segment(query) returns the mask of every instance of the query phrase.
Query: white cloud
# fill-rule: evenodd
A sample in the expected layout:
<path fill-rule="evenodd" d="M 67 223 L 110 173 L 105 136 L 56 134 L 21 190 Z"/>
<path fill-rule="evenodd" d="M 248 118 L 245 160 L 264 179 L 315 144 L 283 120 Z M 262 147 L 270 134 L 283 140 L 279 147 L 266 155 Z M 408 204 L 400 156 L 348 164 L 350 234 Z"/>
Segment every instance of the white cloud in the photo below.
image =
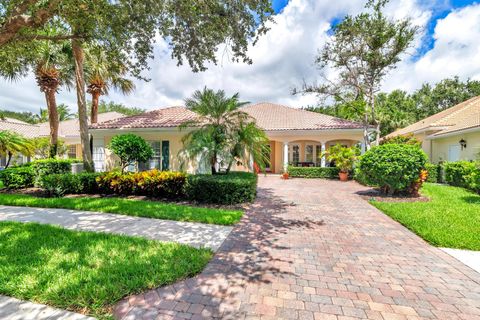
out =
<path fill-rule="evenodd" d="M 192 73 L 188 66 L 177 67 L 176 62 L 172 60 L 166 44 L 162 41 L 155 46 L 155 59 L 150 63 L 151 69 L 147 76 L 153 79 L 148 83 L 136 81 L 137 89 L 132 95 L 124 96 L 113 92 L 105 99 L 123 103 L 127 105 L 150 109 L 175 104 L 179 104 L 195 90 L 206 86 L 218 89 L 223 89 L 230 94 L 240 91 L 241 98 L 248 101 L 272 101 L 298 107 L 316 103 L 317 98 L 313 96 L 290 96 L 291 89 L 302 84 L 303 79 L 310 81 L 318 80 L 319 73 L 314 63 L 318 48 L 322 47 L 328 37 L 330 22 L 347 14 L 355 14 L 363 9 L 364 0 L 291 0 L 271 25 L 271 29 L 255 46 L 250 48 L 249 54 L 253 61 L 252 65 L 232 63 L 221 49 L 219 51 L 220 65 L 209 65 L 209 69 L 202 73 Z M 444 19 L 439 21 L 435 31 L 435 47 L 417 61 L 411 61 L 410 55 L 393 71 L 385 82 L 384 89 L 390 90 L 398 87 L 409 89 L 417 87 L 424 81 L 434 81 L 458 74 L 463 77 L 476 77 L 480 75 L 479 38 L 480 4 L 452 12 Z M 30 77 L 20 82 L 13 84 L 0 80 L 0 108 L 5 107 L 12 109 L 37 111 L 39 107 L 44 105 L 44 98 L 36 86 L 34 79 Z M 411 17 L 414 23 L 423 26 L 428 22 L 435 7 L 444 2 L 440 0 L 434 2 L 420 3 L 416 0 L 400 0 L 391 2 L 388 7 L 389 14 L 396 18 Z M 69 104 L 75 110 L 75 93 L 62 90 L 58 96 L 59 103 L 63 102 Z M 422 44 L 420 36 L 414 46 L 418 49 Z"/>

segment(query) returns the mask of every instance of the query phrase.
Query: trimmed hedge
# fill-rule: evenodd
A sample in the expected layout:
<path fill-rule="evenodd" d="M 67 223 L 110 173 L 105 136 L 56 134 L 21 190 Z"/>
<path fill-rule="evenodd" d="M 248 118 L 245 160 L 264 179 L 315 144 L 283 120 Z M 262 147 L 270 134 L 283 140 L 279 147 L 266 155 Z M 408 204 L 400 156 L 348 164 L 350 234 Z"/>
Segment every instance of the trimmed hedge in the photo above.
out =
<path fill-rule="evenodd" d="M 37 160 L 32 163 L 32 167 L 35 173 L 35 177 L 34 184 L 37 186 L 41 186 L 42 177 L 47 175 L 56 174 L 65 174 L 71 172 L 71 164 L 78 161 L 74 160 L 62 159 L 43 159 L 41 160 Z"/>
<path fill-rule="evenodd" d="M 61 174 L 54 174 L 42 176 L 40 183 L 41 187 L 46 190 L 49 194 L 57 196 L 61 196 L 65 194 L 92 194 L 100 192 L 97 184 L 96 179 L 100 174 L 96 173 L 92 173 L 84 172 L 86 173 L 73 174 L 69 173 Z"/>
<path fill-rule="evenodd" d="M 115 171 L 104 173 L 97 177 L 97 182 L 101 192 L 123 195 L 130 195 L 134 194 L 139 195 L 145 195 L 164 198 L 178 198 L 182 196 L 186 180 L 186 175 L 180 172 L 164 171 L 160 171 L 155 169 L 136 173 L 130 173 L 122 174 L 121 172 Z"/>
<path fill-rule="evenodd" d="M 445 173 L 445 182 L 451 185 L 465 188 L 480 192 L 480 165 L 473 162 L 463 161 L 456 162 L 447 162 L 443 164 L 444 169 Z"/>
<path fill-rule="evenodd" d="M 428 173 L 428 177 L 426 182 L 435 183 L 441 182 L 439 181 L 441 180 L 440 173 L 440 169 L 441 169 L 440 165 L 432 164 L 431 163 L 427 163 L 425 166 L 425 169 Z"/>
<path fill-rule="evenodd" d="M 335 167 L 298 167 L 288 166 L 288 173 L 290 177 L 313 178 L 338 179 L 339 175 L 339 169 Z"/>
<path fill-rule="evenodd" d="M 427 156 L 424 151 L 419 148 L 415 145 L 397 144 L 385 144 L 373 148 L 366 152 L 360 159 L 358 167 L 366 183 L 370 185 L 378 185 L 384 193 L 393 194 L 399 192 L 408 192 L 415 183 L 419 181 L 420 174 L 425 167 L 427 162 Z"/>
<path fill-rule="evenodd" d="M 253 202 L 256 198 L 257 178 L 256 174 L 244 172 L 231 172 L 228 174 L 206 175 L 189 175 L 187 178 L 187 182 L 185 190 L 188 198 L 199 202 L 221 204 L 233 204 L 249 202 Z"/>
<path fill-rule="evenodd" d="M 6 188 L 11 189 L 17 189 L 24 188 L 33 187 L 34 183 L 34 177 L 35 179 L 34 170 L 29 166 L 24 166 L 20 167 L 14 167 L 10 168 L 0 171 L 0 179 L 3 183 Z"/>

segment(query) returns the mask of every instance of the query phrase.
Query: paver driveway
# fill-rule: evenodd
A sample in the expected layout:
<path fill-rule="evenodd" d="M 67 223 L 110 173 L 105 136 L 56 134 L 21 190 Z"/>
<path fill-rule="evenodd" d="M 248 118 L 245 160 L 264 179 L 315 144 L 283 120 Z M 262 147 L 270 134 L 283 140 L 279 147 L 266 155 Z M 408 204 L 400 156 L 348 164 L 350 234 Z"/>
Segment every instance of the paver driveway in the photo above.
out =
<path fill-rule="evenodd" d="M 196 278 L 125 299 L 115 309 L 116 318 L 132 319 L 207 318 L 333 319 L 414 319 L 421 318 L 454 319 L 480 319 L 480 275 L 442 251 L 432 247 L 361 199 L 356 193 L 364 188 L 353 182 L 343 183 L 335 181 L 294 179 L 286 181 L 273 176 L 259 179 L 259 198 L 242 220 L 234 229 L 203 273 Z"/>

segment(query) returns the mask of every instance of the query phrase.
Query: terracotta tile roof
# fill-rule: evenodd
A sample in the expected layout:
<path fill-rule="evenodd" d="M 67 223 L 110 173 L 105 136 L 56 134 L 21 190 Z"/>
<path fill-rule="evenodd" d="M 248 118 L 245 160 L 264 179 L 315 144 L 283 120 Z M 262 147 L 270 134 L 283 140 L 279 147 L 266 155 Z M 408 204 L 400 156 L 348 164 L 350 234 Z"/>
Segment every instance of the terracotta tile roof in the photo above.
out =
<path fill-rule="evenodd" d="M 386 136 L 387 138 L 395 136 L 407 134 L 425 130 L 432 131 L 433 136 L 439 136 L 445 134 L 472 128 L 480 127 L 480 96 L 477 96 L 459 104 L 424 119 L 418 122 L 404 128 L 396 131 Z"/>
<path fill-rule="evenodd" d="M 59 137 L 75 137 L 80 136 L 80 127 L 78 119 L 70 119 L 72 120 L 61 121 L 59 124 Z M 104 113 L 98 113 L 98 123 L 103 123 L 101 122 L 109 121 L 125 117 L 125 115 L 117 112 L 108 112 Z M 43 123 L 39 124 L 40 129 L 39 132 L 39 136 L 48 136 L 50 132 L 49 123 Z"/>
<path fill-rule="evenodd" d="M 243 110 L 256 119 L 258 125 L 265 130 L 269 131 L 280 130 L 317 130 L 340 129 L 358 129 L 362 128 L 362 124 L 314 112 L 289 107 L 277 104 L 263 102 L 244 107 Z"/>
<path fill-rule="evenodd" d="M 27 138 L 32 138 L 38 136 L 39 128 L 39 126 L 37 125 L 30 124 L 19 120 L 11 118 L 5 118 L 4 120 L 0 119 L 0 130 L 9 130 L 17 133 Z"/>
<path fill-rule="evenodd" d="M 197 117 L 195 113 L 181 106 L 175 106 L 151 111 L 138 115 L 125 117 L 92 125 L 89 128 L 96 129 L 111 129 L 134 128 L 151 128 L 172 127 L 176 127 L 186 121 L 195 119 Z"/>
<path fill-rule="evenodd" d="M 241 108 L 256 119 L 258 125 L 265 130 L 315 130 L 338 129 L 357 129 L 362 128 L 361 124 L 329 116 L 317 113 L 270 103 L 259 103 Z M 90 126 L 93 129 L 141 128 L 176 127 L 186 121 L 196 119 L 196 114 L 184 107 L 177 106 L 151 111 L 140 115 L 121 118 L 111 121 L 109 121 Z"/>

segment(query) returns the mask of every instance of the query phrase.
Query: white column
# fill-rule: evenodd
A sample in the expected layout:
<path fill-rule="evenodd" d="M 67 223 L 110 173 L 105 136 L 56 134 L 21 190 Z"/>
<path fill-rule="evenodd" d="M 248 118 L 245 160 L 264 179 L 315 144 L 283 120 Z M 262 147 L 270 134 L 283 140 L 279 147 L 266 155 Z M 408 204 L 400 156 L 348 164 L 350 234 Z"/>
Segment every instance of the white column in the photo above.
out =
<path fill-rule="evenodd" d="M 288 142 L 284 142 L 283 147 L 283 171 L 286 172 L 287 172 L 288 166 Z"/>
<path fill-rule="evenodd" d="M 321 152 L 322 156 L 321 161 L 321 167 L 325 167 L 326 165 L 326 156 L 325 158 L 326 144 L 323 142 L 322 141 L 321 148 Z"/>

